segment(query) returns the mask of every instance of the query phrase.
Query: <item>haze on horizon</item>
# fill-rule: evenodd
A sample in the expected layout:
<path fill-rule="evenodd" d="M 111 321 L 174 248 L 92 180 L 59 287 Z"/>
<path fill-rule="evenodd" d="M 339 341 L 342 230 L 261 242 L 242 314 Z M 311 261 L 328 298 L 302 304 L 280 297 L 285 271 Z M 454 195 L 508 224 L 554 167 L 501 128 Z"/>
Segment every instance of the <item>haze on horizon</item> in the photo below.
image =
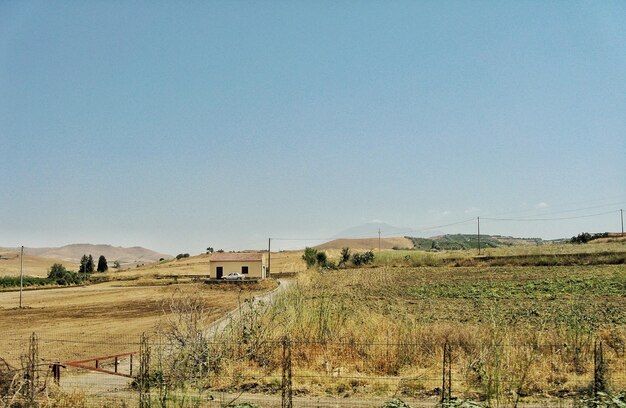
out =
<path fill-rule="evenodd" d="M 398 227 L 418 230 L 475 218 L 570 218 L 550 221 L 483 221 L 481 233 L 558 239 L 582 232 L 619 231 L 619 210 L 626 205 L 626 52 L 626 4 L 622 2 L 282 2 L 63 2 L 24 1 L 0 3 L 0 192 L 0 246 L 59 246 L 71 243 L 105 243 L 117 246 L 141 246 L 165 253 L 200 252 L 208 246 L 227 249 L 266 248 L 268 237 L 327 238 L 353 226 L 379 220 Z M 443 232 L 474 233 L 474 222 L 439 228 Z"/>

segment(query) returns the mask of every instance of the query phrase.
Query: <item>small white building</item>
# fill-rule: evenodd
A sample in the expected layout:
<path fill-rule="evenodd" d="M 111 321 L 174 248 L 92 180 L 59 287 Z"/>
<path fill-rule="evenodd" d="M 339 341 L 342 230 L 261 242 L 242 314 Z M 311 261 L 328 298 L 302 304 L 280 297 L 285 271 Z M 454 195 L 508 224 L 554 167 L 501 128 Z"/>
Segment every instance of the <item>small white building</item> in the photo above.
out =
<path fill-rule="evenodd" d="M 220 279 L 224 276 L 234 272 L 240 273 L 247 278 L 266 279 L 266 274 L 265 253 L 223 253 L 213 253 L 209 259 L 209 273 L 211 278 Z"/>

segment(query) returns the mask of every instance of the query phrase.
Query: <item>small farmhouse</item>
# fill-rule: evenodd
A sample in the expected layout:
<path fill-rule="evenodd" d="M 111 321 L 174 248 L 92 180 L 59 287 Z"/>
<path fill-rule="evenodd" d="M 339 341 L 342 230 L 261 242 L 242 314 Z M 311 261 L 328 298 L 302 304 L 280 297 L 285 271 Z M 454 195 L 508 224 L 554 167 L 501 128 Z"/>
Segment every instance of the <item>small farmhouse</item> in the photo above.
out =
<path fill-rule="evenodd" d="M 265 255 L 262 253 L 216 253 L 211 255 L 209 265 L 211 278 L 220 279 L 230 273 L 235 272 L 241 273 L 246 278 L 251 278 L 262 279 L 266 278 L 266 272 Z"/>

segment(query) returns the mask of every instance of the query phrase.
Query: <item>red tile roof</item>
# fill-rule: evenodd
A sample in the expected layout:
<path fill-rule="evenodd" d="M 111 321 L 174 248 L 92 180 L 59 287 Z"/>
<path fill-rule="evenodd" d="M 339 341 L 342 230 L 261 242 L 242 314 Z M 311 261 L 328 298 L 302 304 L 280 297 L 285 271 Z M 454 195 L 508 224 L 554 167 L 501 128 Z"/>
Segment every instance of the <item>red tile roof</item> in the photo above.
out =
<path fill-rule="evenodd" d="M 251 262 L 262 261 L 264 254 L 262 253 L 229 253 L 224 252 L 224 253 L 213 253 L 209 259 L 210 261 L 227 262 Z"/>

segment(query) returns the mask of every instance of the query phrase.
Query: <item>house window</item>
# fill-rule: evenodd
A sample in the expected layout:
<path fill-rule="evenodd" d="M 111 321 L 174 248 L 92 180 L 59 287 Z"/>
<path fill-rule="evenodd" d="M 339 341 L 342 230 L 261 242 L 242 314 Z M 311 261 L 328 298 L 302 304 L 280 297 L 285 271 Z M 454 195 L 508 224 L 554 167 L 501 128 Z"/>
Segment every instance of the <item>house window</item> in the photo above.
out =
<path fill-rule="evenodd" d="M 244 274 L 248 274 L 248 266 L 242 266 L 241 273 Z"/>

